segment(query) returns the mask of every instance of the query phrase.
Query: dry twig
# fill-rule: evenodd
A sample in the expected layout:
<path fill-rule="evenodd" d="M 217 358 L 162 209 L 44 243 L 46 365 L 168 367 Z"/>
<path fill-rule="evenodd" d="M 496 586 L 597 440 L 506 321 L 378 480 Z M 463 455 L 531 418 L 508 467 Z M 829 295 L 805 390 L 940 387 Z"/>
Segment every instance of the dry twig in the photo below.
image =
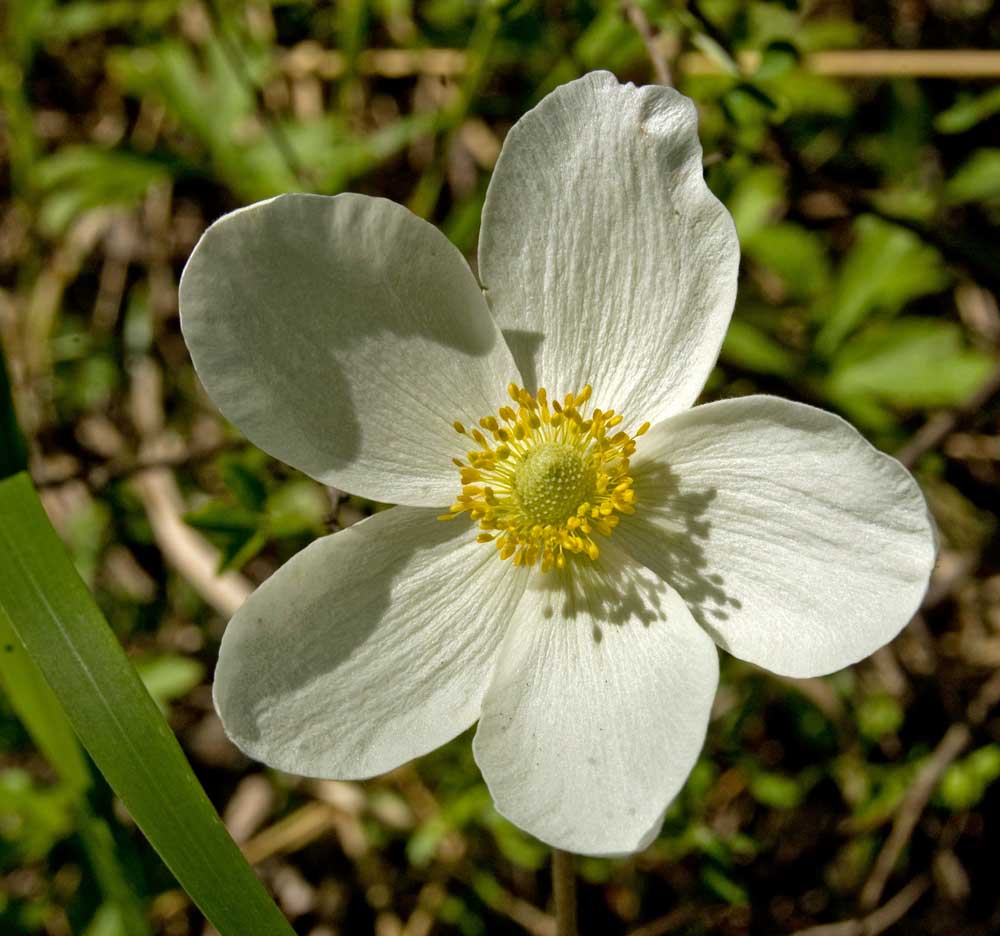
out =
<path fill-rule="evenodd" d="M 867 50 L 829 50 L 812 53 L 803 57 L 802 66 L 805 71 L 826 76 L 850 78 L 874 78 L 904 76 L 912 77 L 961 79 L 995 77 L 1000 76 L 1000 52 L 974 49 L 917 50 L 871 49 Z M 688 53 L 681 58 L 680 67 L 685 74 L 714 74 L 722 70 L 718 62 L 701 53 Z M 760 52 L 741 52 L 734 57 L 743 73 L 753 73 L 760 64 Z"/>
<path fill-rule="evenodd" d="M 437 912 L 447 896 L 447 891 L 441 883 L 436 881 L 430 881 L 422 887 L 418 896 L 416 906 L 402 930 L 402 936 L 431 936 L 437 917 Z"/>
<path fill-rule="evenodd" d="M 793 936 L 877 936 L 899 921 L 909 911 L 928 889 L 930 885 L 929 875 L 920 875 L 904 887 L 892 898 L 886 904 L 862 918 L 808 928 L 797 932 Z"/>
<path fill-rule="evenodd" d="M 222 615 L 229 617 L 240 607 L 252 591 L 252 585 L 245 577 L 231 570 L 219 576 L 216 571 L 220 563 L 220 553 L 183 521 L 184 503 L 172 471 L 167 468 L 151 468 L 135 474 L 135 484 L 146 510 L 157 543 L 167 562 L 179 572 L 204 599 Z M 136 362 L 131 369 L 130 406 L 133 422 L 142 441 L 140 457 L 155 459 L 164 420 L 162 382 L 159 368 L 149 357 Z"/>
<path fill-rule="evenodd" d="M 211 444 L 158 453 L 156 457 L 145 457 L 129 456 L 91 462 L 67 456 L 72 461 L 67 469 L 60 465 L 54 470 L 44 467 L 32 472 L 33 481 L 36 487 L 41 490 L 81 481 L 91 493 L 98 493 L 113 482 L 149 469 L 191 467 L 209 460 L 221 453 L 247 445 L 244 439 L 225 439 Z"/>
<path fill-rule="evenodd" d="M 928 420 L 896 454 L 896 458 L 908 467 L 914 466 L 921 456 L 935 449 L 953 432 L 961 425 L 1000 398 L 1000 362 L 998 362 L 989 376 L 978 390 L 958 408 L 937 413 Z"/>
<path fill-rule="evenodd" d="M 690 922 L 693 912 L 689 906 L 680 906 L 662 916 L 631 931 L 627 936 L 664 936 Z"/>
<path fill-rule="evenodd" d="M 577 906 L 575 864 L 573 855 L 559 849 L 553 848 L 551 861 L 552 878 L 556 916 L 556 933 L 560 936 L 577 936 Z"/>
<path fill-rule="evenodd" d="M 877 858 L 870 876 L 862 889 L 859 904 L 863 909 L 870 909 L 876 906 L 881 897 L 889 877 L 917 824 L 930 797 L 946 769 L 971 741 L 971 731 L 965 723 L 955 723 L 946 732 L 930 757 L 920 768 L 911 786 L 898 809 L 890 833 Z"/>
<path fill-rule="evenodd" d="M 646 49 L 647 55 L 653 68 L 657 83 L 663 85 L 673 85 L 671 73 L 664 51 L 645 14 L 634 0 L 621 0 L 621 5 L 628 18 L 642 39 Z"/>
<path fill-rule="evenodd" d="M 294 853 L 322 837 L 338 826 L 338 812 L 335 807 L 320 801 L 312 801 L 261 831 L 242 846 L 243 853 L 249 863 L 255 865 L 274 855 Z"/>
<path fill-rule="evenodd" d="M 218 551 L 183 521 L 184 504 L 175 480 L 168 468 L 143 470 L 135 476 L 135 484 L 148 515 L 156 541 L 166 560 L 201 595 L 203 599 L 225 617 L 231 617 L 251 593 L 253 587 L 244 576 L 232 571 L 220 575 L 215 572 L 221 560 Z"/>

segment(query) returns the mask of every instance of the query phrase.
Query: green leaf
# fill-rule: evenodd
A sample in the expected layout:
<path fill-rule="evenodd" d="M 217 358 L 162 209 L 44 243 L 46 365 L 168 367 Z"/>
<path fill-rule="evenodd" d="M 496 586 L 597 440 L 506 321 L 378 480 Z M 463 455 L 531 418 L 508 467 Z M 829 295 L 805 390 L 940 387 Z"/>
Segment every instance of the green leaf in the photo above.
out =
<path fill-rule="evenodd" d="M 150 929 L 144 909 L 124 873 L 122 864 L 116 853 L 114 838 L 107 821 L 91 812 L 89 804 L 84 803 L 78 818 L 78 832 L 85 849 L 91 870 L 107 900 L 106 905 L 112 908 L 117 919 L 121 922 L 123 931 L 131 936 L 150 933 Z"/>
<path fill-rule="evenodd" d="M 247 91 L 233 91 L 231 73 L 225 69 L 221 54 L 208 57 L 215 69 L 210 75 L 203 72 L 193 50 L 179 41 L 169 40 L 146 47 L 115 49 L 108 59 L 108 71 L 112 78 L 127 91 L 140 95 L 147 95 L 160 99 L 180 121 L 218 156 L 229 155 L 235 148 L 228 135 L 237 122 L 253 111 L 253 104 Z M 211 99 L 212 108 L 205 107 L 205 101 Z"/>
<path fill-rule="evenodd" d="M 740 76 L 740 66 L 721 44 L 700 29 L 700 26 L 693 17 L 689 17 L 689 22 L 692 28 L 691 41 L 695 48 L 707 57 L 725 73 L 734 76 Z"/>
<path fill-rule="evenodd" d="M 930 319 L 904 318 L 871 327 L 857 337 L 836 359 L 828 383 L 828 390 L 834 397 L 865 396 L 903 407 L 929 407 L 957 405 L 969 396 L 984 380 L 992 365 L 992 359 L 985 352 L 965 347 L 961 328 L 955 323 Z"/>
<path fill-rule="evenodd" d="M 985 793 L 985 786 L 964 761 L 949 765 L 943 776 L 938 789 L 938 797 L 944 806 L 950 810 L 956 812 L 964 811 L 977 804 Z"/>
<path fill-rule="evenodd" d="M 643 54 L 643 47 L 641 38 L 615 7 L 608 7 L 596 16 L 577 40 L 573 49 L 575 60 L 587 70 L 602 67 L 614 70 L 635 61 Z"/>
<path fill-rule="evenodd" d="M 148 0 L 138 3 L 133 0 L 75 0 L 71 3 L 61 4 L 46 15 L 44 32 L 47 38 L 66 41 L 90 34 L 139 24 L 146 29 L 161 27 L 175 15 L 181 0 Z"/>
<path fill-rule="evenodd" d="M 883 116 L 879 133 L 858 141 L 859 150 L 868 162 L 880 167 L 885 175 L 896 183 L 916 189 L 920 188 L 919 170 L 925 158 L 926 148 L 932 139 L 931 113 L 922 84 L 910 79 L 898 79 L 888 83 L 881 91 L 881 105 Z"/>
<path fill-rule="evenodd" d="M 244 199 L 255 200 L 299 187 L 294 175 L 276 150 L 272 139 L 260 128 L 248 139 L 245 130 L 257 110 L 252 91 L 236 78 L 217 38 L 209 38 L 197 52 L 180 41 L 169 40 L 145 47 L 113 49 L 107 56 L 107 68 L 111 78 L 127 92 L 161 101 L 182 126 L 205 146 L 211 157 L 212 171 Z"/>
<path fill-rule="evenodd" d="M 946 184 L 945 191 L 948 201 L 954 204 L 962 204 L 1000 197 L 1000 148 L 983 148 L 974 152 L 968 161 L 963 164 Z"/>
<path fill-rule="evenodd" d="M 742 176 L 727 201 L 727 206 L 733 218 L 741 243 L 746 243 L 778 214 L 785 200 L 784 180 L 779 170 L 771 166 L 754 166 Z"/>
<path fill-rule="evenodd" d="M 42 860 L 57 843 L 72 833 L 74 822 L 75 792 L 65 784 L 50 786 L 35 785 L 29 773 L 19 768 L 9 768 L 0 773 L 0 842 L 5 853 L 4 868 L 12 855 L 19 864 L 26 865 Z"/>
<path fill-rule="evenodd" d="M 241 505 L 248 510 L 255 511 L 261 511 L 267 497 L 267 489 L 264 483 L 247 467 L 233 458 L 221 460 L 220 473 L 225 484 L 233 493 Z"/>
<path fill-rule="evenodd" d="M 856 826 L 863 829 L 876 827 L 891 818 L 908 791 L 919 766 L 919 762 L 910 762 L 878 769 L 866 764 L 867 781 L 875 780 L 874 789 L 854 808 L 854 822 Z"/>
<path fill-rule="evenodd" d="M 222 544 L 222 556 L 217 570 L 218 574 L 233 569 L 241 569 L 244 565 L 261 552 L 268 542 L 269 538 L 269 530 L 262 528 L 245 538 L 235 538 Z"/>
<path fill-rule="evenodd" d="M 319 485 L 312 481 L 292 479 L 284 484 L 269 495 L 266 507 L 271 535 L 278 538 L 308 534 L 319 536 L 325 533 L 325 520 L 331 510 L 330 502 Z"/>
<path fill-rule="evenodd" d="M 788 294 L 793 298 L 808 298 L 827 290 L 830 278 L 830 268 L 825 247 L 819 235 L 799 225 L 786 222 L 765 226 L 743 241 L 745 253 L 757 262 L 779 275 Z"/>
<path fill-rule="evenodd" d="M 795 46 L 783 40 L 770 43 L 764 50 L 754 76 L 755 79 L 762 80 L 779 78 L 788 75 L 798 64 L 799 56 Z"/>
<path fill-rule="evenodd" d="M 878 741 L 883 737 L 897 732 L 903 723 L 905 714 L 901 705 L 894 697 L 886 693 L 881 693 L 864 698 L 857 708 L 858 727 L 862 735 L 871 741 Z"/>
<path fill-rule="evenodd" d="M 40 222 L 46 233 L 61 234 L 79 215 L 94 209 L 104 210 L 111 206 L 131 207 L 140 202 L 150 187 L 168 177 L 167 167 L 154 159 L 125 151 L 89 145 L 66 146 L 40 161 L 35 168 L 33 179 L 36 186 L 45 193 L 40 210 Z"/>
<path fill-rule="evenodd" d="M 53 0 L 9 0 L 5 5 L 5 39 L 16 61 L 28 64 L 36 46 L 44 33 L 47 21 L 52 14 Z"/>
<path fill-rule="evenodd" d="M 938 799 L 947 808 L 953 811 L 964 811 L 978 804 L 986 793 L 989 786 L 1000 777 L 1000 744 L 994 743 L 981 747 L 962 759 L 949 766 L 942 778 L 938 791 Z"/>
<path fill-rule="evenodd" d="M 802 784 L 794 778 L 772 772 L 758 771 L 751 776 L 749 784 L 749 792 L 759 803 L 778 809 L 792 809 L 800 803 L 804 794 Z"/>
<path fill-rule="evenodd" d="M 909 220 L 918 222 L 925 226 L 933 224 L 940 210 L 940 193 L 927 188 L 914 187 L 911 180 L 900 175 L 880 189 L 870 194 L 872 204 L 881 214 L 900 220 Z"/>
<path fill-rule="evenodd" d="M 0 680 L 14 710 L 38 747 L 61 778 L 60 793 L 70 800 L 75 810 L 80 837 L 90 865 L 110 908 L 128 933 L 140 936 L 150 932 L 141 901 L 129 890 L 107 823 L 93 812 L 89 797 L 92 778 L 76 736 L 59 700 L 25 647 L 6 611 L 0 593 Z M 4 378 L 0 391 L 0 407 L 5 407 L 10 417 L 6 423 L 7 439 L 16 443 L 21 438 L 4 369 L 4 357 L 0 352 L 0 377 Z"/>
<path fill-rule="evenodd" d="M 794 4 L 766 3 L 749 3 L 745 5 L 747 40 L 748 45 L 753 48 L 761 48 L 771 44 L 796 39 L 801 26 L 802 16 L 792 8 Z"/>
<path fill-rule="evenodd" d="M 798 68 L 777 78 L 757 79 L 757 86 L 780 104 L 785 116 L 801 114 L 845 117 L 852 112 L 854 101 L 842 82 Z"/>
<path fill-rule="evenodd" d="M 790 377 L 797 372 L 797 363 L 794 355 L 758 327 L 740 318 L 734 318 L 725 337 L 721 355 L 725 361 L 756 373 L 786 377 Z"/>
<path fill-rule="evenodd" d="M 708 864 L 702 871 L 701 878 L 706 887 L 729 905 L 745 905 L 749 903 L 749 896 L 746 890 L 719 869 Z"/>
<path fill-rule="evenodd" d="M 992 743 L 978 749 L 967 756 L 965 760 L 972 772 L 985 784 L 989 784 L 1000 778 L 1000 744 Z"/>
<path fill-rule="evenodd" d="M 106 822 L 92 812 L 88 797 L 91 777 L 78 742 L 61 705 L 14 630 L 0 601 L 0 680 L 14 710 L 41 751 L 60 776 L 59 803 L 65 800 L 75 813 L 81 839 L 88 860 L 101 889 L 118 916 L 127 923 L 127 933 L 136 936 L 149 932 L 141 902 L 128 889 L 122 867 Z M 33 814 L 26 826 L 39 832 L 38 822 L 46 817 Z M 3 800 L 9 802 L 8 791 L 4 791 Z"/>
<path fill-rule="evenodd" d="M 507 821 L 498 821 L 490 827 L 498 848 L 504 857 L 515 866 L 532 871 L 537 871 L 545 865 L 549 850 L 540 842 Z"/>
<path fill-rule="evenodd" d="M 934 122 L 935 129 L 944 134 L 954 134 L 963 132 L 1000 111 L 1000 86 L 996 86 L 978 96 L 961 95 L 952 107 L 938 114 Z"/>
<path fill-rule="evenodd" d="M 82 791 L 91 785 L 90 775 L 77 740 L 56 696 L 27 652 L 2 607 L 0 607 L 0 682 L 15 712 L 39 749 L 69 788 Z"/>
<path fill-rule="evenodd" d="M 199 685 L 204 674 L 204 666 L 196 660 L 176 654 L 161 654 L 132 661 L 146 689 L 163 711 L 169 702 L 182 697 Z"/>
<path fill-rule="evenodd" d="M 769 93 L 763 90 L 764 81 L 756 85 L 743 81 L 724 95 L 721 103 L 729 119 L 738 127 L 751 128 L 757 132 L 768 122 L 772 114 L 778 110 L 779 106 Z"/>
<path fill-rule="evenodd" d="M 189 525 L 204 532 L 229 536 L 247 536 L 256 531 L 263 518 L 254 511 L 219 500 L 213 500 L 194 510 L 187 512 L 184 516 L 184 521 Z"/>
<path fill-rule="evenodd" d="M 816 51 L 840 48 L 853 48 L 861 46 L 865 39 L 865 31 L 863 26 L 854 20 L 826 15 L 821 18 L 811 18 L 804 22 L 800 22 L 794 36 L 797 47 L 805 51 Z"/>
<path fill-rule="evenodd" d="M 26 474 L 0 482 L 0 606 L 53 689 L 92 758 L 141 829 L 197 905 L 222 936 L 271 936 L 293 933 L 228 834 L 186 760 L 176 740 L 94 603 L 50 524 Z"/>
<path fill-rule="evenodd" d="M 82 936 L 128 936 L 128 932 L 121 917 L 120 911 L 114 904 L 106 903 L 101 906 L 95 914 L 87 928 Z"/>
<path fill-rule="evenodd" d="M 856 240 L 842 266 L 829 302 L 820 307 L 820 315 L 824 320 L 815 342 L 816 352 L 825 357 L 831 356 L 846 338 L 873 313 L 895 314 L 909 301 L 919 296 L 943 290 L 950 279 L 938 252 L 925 244 L 913 232 L 869 215 L 859 217 L 855 225 Z"/>

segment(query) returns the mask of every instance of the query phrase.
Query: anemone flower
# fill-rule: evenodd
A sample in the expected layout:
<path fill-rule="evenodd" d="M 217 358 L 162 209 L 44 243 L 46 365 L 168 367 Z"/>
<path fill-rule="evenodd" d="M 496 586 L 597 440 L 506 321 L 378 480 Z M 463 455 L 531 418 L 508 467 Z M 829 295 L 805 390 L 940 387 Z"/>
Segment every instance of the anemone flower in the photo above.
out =
<path fill-rule="evenodd" d="M 622 86 L 608 73 L 595 73 L 556 89 L 515 125 L 506 138 L 485 200 L 476 276 L 443 234 L 396 203 L 363 195 L 287 195 L 249 206 L 219 219 L 204 234 L 185 269 L 180 290 L 182 328 L 197 371 L 211 399 L 252 443 L 327 485 L 395 506 L 308 546 L 269 578 L 228 623 L 215 676 L 215 702 L 229 737 L 251 757 L 295 774 L 344 779 L 376 776 L 441 745 L 478 721 L 473 752 L 500 813 L 558 849 L 591 854 L 628 854 L 649 844 L 700 753 L 718 680 L 717 647 L 782 675 L 815 677 L 849 665 L 891 640 L 909 620 L 925 592 L 936 549 L 925 502 L 910 474 L 832 413 L 769 396 L 749 396 L 692 407 L 717 357 L 735 301 L 739 250 L 731 217 L 704 184 L 695 106 L 672 88 Z"/>

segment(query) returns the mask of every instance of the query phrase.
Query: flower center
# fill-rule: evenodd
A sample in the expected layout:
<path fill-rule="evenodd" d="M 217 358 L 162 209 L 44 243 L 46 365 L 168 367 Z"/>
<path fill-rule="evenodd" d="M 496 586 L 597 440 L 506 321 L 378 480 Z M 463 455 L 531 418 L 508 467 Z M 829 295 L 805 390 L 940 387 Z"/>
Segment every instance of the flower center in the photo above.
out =
<path fill-rule="evenodd" d="M 538 444 L 526 453 L 515 470 L 514 491 L 525 517 L 532 522 L 544 524 L 559 523 L 572 514 L 595 488 L 595 469 L 574 445 L 547 440 Z"/>
<path fill-rule="evenodd" d="M 541 565 L 542 571 L 565 567 L 567 555 L 580 555 L 596 561 L 600 553 L 593 535 L 610 536 L 623 514 L 634 514 L 636 498 L 628 462 L 635 449 L 635 440 L 650 428 L 646 422 L 631 435 L 617 428 L 624 418 L 613 410 L 585 409 L 591 395 L 590 384 L 577 394 L 568 393 L 562 402 L 549 398 L 543 387 L 534 395 L 512 383 L 507 390 L 517 407 L 501 406 L 497 415 L 479 419 L 481 430 L 454 423 L 455 431 L 472 439 L 478 447 L 467 453 L 467 460 L 453 459 L 461 476 L 462 492 L 442 521 L 467 513 L 480 528 L 479 543 L 493 542 L 503 560 L 513 557 L 514 565 Z"/>

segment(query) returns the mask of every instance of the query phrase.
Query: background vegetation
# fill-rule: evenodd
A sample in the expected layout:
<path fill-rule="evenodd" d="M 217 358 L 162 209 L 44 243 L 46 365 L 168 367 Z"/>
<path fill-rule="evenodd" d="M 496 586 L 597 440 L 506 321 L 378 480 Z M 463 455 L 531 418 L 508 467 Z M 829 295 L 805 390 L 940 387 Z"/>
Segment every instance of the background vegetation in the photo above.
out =
<path fill-rule="evenodd" d="M 940 525 L 941 559 L 923 610 L 896 642 L 855 668 L 821 680 L 782 680 L 728 658 L 705 752 L 655 844 L 629 861 L 581 860 L 581 927 L 589 934 L 784 934 L 829 924 L 815 935 L 1000 933 L 996 859 L 1000 830 L 1000 559 L 996 523 L 1000 445 L 997 221 L 1000 217 L 997 63 L 956 50 L 940 59 L 905 59 L 873 50 L 995 49 L 1000 15 L 987 0 L 764 2 L 382 0 L 215 2 L 192 0 L 6 0 L 0 12 L 0 333 L 33 475 L 50 517 L 225 821 L 298 933 L 552 934 L 546 849 L 496 816 L 465 738 L 371 783 L 315 783 L 261 769 L 227 743 L 210 703 L 211 672 L 226 619 L 252 586 L 313 538 L 352 523 L 379 506 L 326 489 L 245 444 L 199 391 L 177 324 L 177 276 L 202 229 L 223 211 L 287 190 L 387 195 L 433 221 L 472 256 L 485 188 L 506 129 L 549 89 L 592 68 L 639 82 L 669 79 L 700 104 L 707 179 L 735 216 L 745 257 L 736 316 L 705 399 L 768 391 L 836 410 L 917 471 Z M 11 703 L 15 688 L 0 664 L 8 695 L 0 694 L 0 932 L 98 936 L 203 933 L 205 924 L 96 772 L 77 755 L 55 767 L 60 740 Z"/>

